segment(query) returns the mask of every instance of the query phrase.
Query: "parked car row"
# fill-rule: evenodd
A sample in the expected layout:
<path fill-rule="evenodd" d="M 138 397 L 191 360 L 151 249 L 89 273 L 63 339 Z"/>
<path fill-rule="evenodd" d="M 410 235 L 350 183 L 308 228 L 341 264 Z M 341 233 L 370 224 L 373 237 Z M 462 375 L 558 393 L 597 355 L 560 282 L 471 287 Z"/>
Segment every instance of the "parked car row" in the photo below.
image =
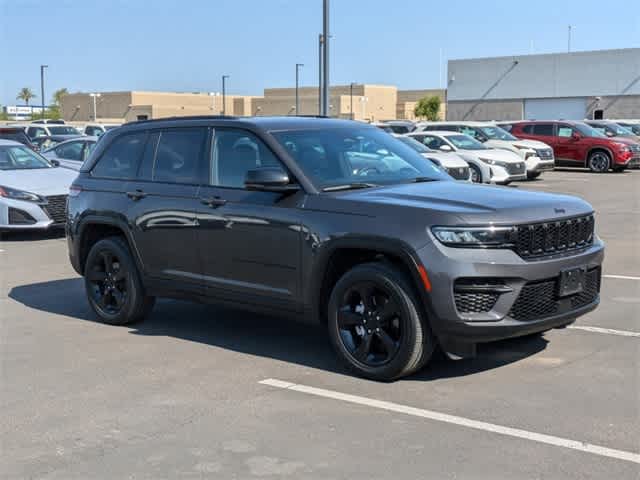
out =
<path fill-rule="evenodd" d="M 526 168 L 526 177 L 530 179 L 537 178 L 544 171 L 551 170 L 556 166 L 585 167 L 595 172 L 622 171 L 628 168 L 640 168 L 640 120 L 596 120 L 574 121 L 557 120 L 553 121 L 473 122 L 468 121 L 422 122 L 396 121 L 380 122 L 375 125 L 388 132 L 402 133 L 428 143 L 427 147 L 460 153 L 464 150 L 478 150 L 477 145 L 468 141 L 462 142 L 449 134 L 455 132 L 470 137 L 488 148 L 510 151 L 524 161 Z M 484 161 L 493 167 L 489 181 L 503 184 L 520 179 L 517 175 L 507 175 L 497 167 L 509 170 L 515 158 L 511 155 L 511 162 L 501 159 L 502 165 Z M 482 176 L 474 174 L 474 181 L 488 181 Z M 473 155 L 482 160 L 489 160 L 486 155 Z M 421 137 L 425 133 L 429 133 L 429 137 Z M 454 140 L 463 145 L 455 145 Z"/>

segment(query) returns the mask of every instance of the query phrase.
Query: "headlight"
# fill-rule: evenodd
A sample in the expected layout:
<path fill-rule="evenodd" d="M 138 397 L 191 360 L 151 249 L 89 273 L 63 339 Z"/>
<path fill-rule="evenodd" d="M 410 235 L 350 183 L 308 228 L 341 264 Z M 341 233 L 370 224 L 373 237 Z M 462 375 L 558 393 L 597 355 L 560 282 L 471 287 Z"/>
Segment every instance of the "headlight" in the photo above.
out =
<path fill-rule="evenodd" d="M 45 199 L 36 194 L 20 190 L 9 188 L 11 187 L 0 186 L 0 197 L 8 198 L 16 200 L 20 200 L 41 203 L 45 202 Z"/>
<path fill-rule="evenodd" d="M 512 227 L 433 227 L 432 231 L 436 238 L 442 243 L 448 246 L 456 247 L 479 248 L 507 248 L 513 246 L 513 236 L 516 230 Z"/>
<path fill-rule="evenodd" d="M 504 162 L 491 159 L 487 159 L 485 158 L 479 157 L 480 160 L 490 165 L 494 165 L 499 166 L 506 167 L 506 165 Z"/>

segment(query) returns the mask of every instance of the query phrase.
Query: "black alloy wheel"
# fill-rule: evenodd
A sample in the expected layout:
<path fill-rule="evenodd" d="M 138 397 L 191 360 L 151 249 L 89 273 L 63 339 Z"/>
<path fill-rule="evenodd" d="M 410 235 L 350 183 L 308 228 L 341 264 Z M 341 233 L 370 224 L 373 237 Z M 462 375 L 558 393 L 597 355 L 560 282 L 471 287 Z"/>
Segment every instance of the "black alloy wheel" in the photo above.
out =
<path fill-rule="evenodd" d="M 126 302 L 128 293 L 127 280 L 127 270 L 115 253 L 108 250 L 101 250 L 99 254 L 92 259 L 92 263 L 86 273 L 86 275 L 90 288 L 89 293 L 98 308 L 108 315 L 116 315 L 120 313 Z"/>
<path fill-rule="evenodd" d="M 141 320 L 151 311 L 155 302 L 154 297 L 145 294 L 142 282 L 135 262 L 125 239 L 121 237 L 110 237 L 101 240 L 94 244 L 90 250 L 85 263 L 84 275 L 86 295 L 90 305 L 102 322 L 113 325 L 125 325 Z"/>
<path fill-rule="evenodd" d="M 373 283 L 363 282 L 352 285 L 344 294 L 338 313 L 338 324 L 340 332 L 340 337 L 346 349 L 355 360 L 369 366 L 376 367 L 387 363 L 393 359 L 398 352 L 402 335 L 401 318 L 402 313 L 397 302 L 392 296 Z"/>
<path fill-rule="evenodd" d="M 334 286 L 330 296 L 327 310 L 329 335 L 337 355 L 351 371 L 360 376 L 378 381 L 391 381 L 416 372 L 425 365 L 432 356 L 436 343 L 416 289 L 405 273 L 387 262 L 382 261 L 356 265 L 342 276 Z"/>

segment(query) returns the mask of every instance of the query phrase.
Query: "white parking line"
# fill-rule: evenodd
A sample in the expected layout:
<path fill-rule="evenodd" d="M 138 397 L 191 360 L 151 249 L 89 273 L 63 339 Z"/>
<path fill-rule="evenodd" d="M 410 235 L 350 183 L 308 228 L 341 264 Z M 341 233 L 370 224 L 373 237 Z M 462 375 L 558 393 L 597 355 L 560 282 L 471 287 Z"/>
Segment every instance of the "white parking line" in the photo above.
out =
<path fill-rule="evenodd" d="M 614 275 L 602 275 L 606 278 L 620 279 L 627 280 L 633 280 L 640 281 L 640 277 L 634 276 Z"/>
<path fill-rule="evenodd" d="M 314 387 L 291 383 L 275 379 L 265 379 L 258 383 L 273 387 L 346 402 L 370 407 L 382 410 L 405 414 L 474 429 L 486 431 L 503 435 L 576 450 L 592 454 L 640 464 L 640 453 L 618 450 L 569 439 L 508 427 L 437 412 L 369 398 Z"/>
<path fill-rule="evenodd" d="M 640 337 L 640 332 L 627 331 L 605 328 L 590 326 L 585 326 L 573 325 L 566 328 L 580 330 L 596 333 L 608 334 L 629 337 Z"/>

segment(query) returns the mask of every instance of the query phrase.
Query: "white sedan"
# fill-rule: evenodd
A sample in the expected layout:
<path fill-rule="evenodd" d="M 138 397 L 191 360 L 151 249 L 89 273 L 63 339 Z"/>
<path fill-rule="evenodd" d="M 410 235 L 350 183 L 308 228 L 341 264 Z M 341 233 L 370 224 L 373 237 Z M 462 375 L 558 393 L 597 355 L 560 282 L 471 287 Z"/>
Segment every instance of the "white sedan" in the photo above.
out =
<path fill-rule="evenodd" d="M 60 168 L 22 144 L 7 140 L 0 140 L 0 231 L 36 229 L 46 229 L 52 226 L 64 225 L 66 218 L 66 202 L 70 186 L 77 176 L 76 172 L 64 168 Z"/>
<path fill-rule="evenodd" d="M 417 140 L 406 135 L 396 134 L 392 135 L 412 148 L 425 158 L 431 161 L 440 167 L 456 180 L 471 181 L 471 172 L 469 164 L 463 159 L 457 155 L 448 153 L 438 152 L 427 147 L 422 143 Z"/>
<path fill-rule="evenodd" d="M 83 136 L 58 143 L 53 147 L 42 152 L 43 156 L 51 160 L 57 160 L 62 167 L 69 168 L 73 170 L 79 171 L 82 165 L 94 148 L 99 138 L 92 136 Z"/>
<path fill-rule="evenodd" d="M 505 185 L 518 180 L 526 180 L 527 176 L 525 161 L 518 155 L 508 150 L 490 148 L 470 136 L 453 131 L 423 131 L 406 135 L 414 138 L 430 148 L 444 152 L 454 152 L 468 162 L 471 168 L 473 181 L 484 183 L 488 182 Z"/>

